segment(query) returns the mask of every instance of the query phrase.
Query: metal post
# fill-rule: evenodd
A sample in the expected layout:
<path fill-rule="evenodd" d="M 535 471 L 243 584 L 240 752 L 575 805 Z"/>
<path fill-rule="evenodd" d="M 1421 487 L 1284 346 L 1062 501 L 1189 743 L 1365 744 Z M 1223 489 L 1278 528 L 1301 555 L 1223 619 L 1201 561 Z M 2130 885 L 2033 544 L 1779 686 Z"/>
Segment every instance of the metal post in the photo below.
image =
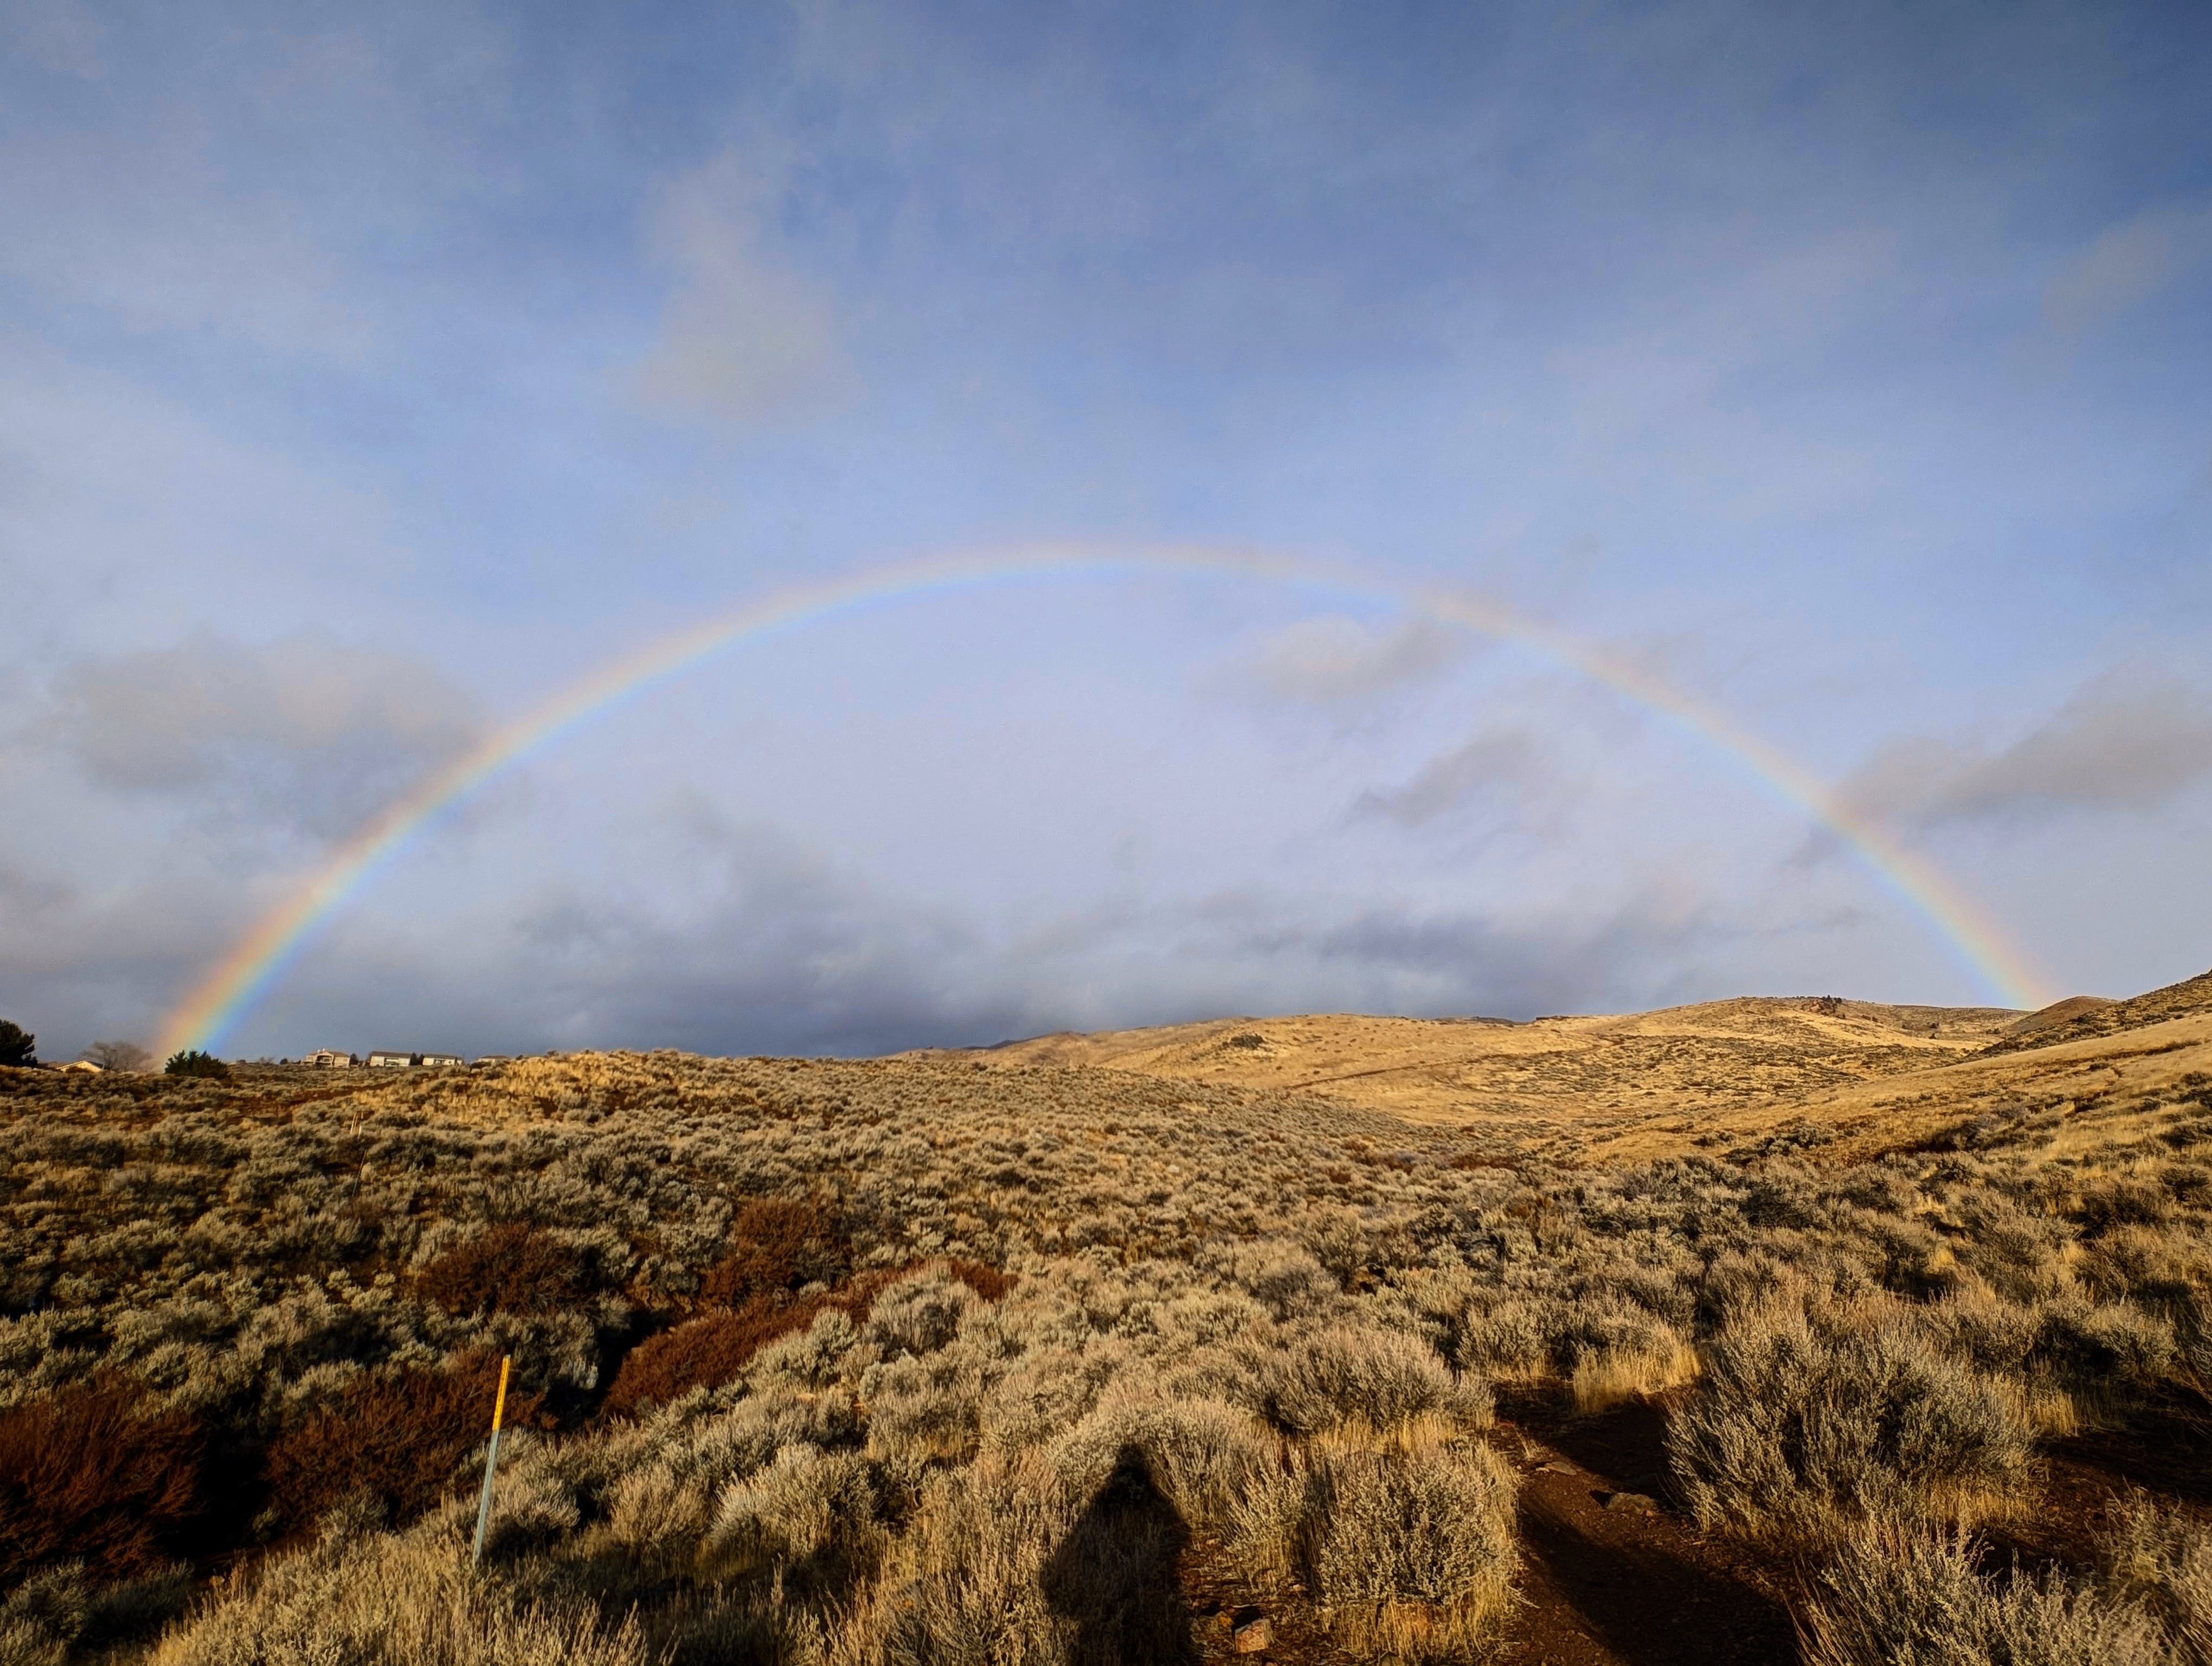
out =
<path fill-rule="evenodd" d="M 480 1564 L 486 1537 L 493 1492 L 493 1485 L 511 1358 L 503 1356 L 488 1452 L 486 1471 L 483 1486 L 472 1556 L 472 1565 Z"/>

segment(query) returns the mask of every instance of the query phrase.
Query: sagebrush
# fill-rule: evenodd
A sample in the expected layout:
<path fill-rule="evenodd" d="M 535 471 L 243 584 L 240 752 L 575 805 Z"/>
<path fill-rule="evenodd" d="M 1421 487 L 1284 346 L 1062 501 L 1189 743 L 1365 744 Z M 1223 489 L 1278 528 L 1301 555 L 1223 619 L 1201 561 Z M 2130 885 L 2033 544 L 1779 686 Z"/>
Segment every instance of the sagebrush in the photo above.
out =
<path fill-rule="evenodd" d="M 2079 1580 L 2002 1584 L 1956 1535 L 2033 1498 L 2039 1442 L 2135 1403 L 2202 1395 L 2212 1177 L 2185 1139 L 2044 1159 L 2022 1150 L 1933 1151 L 1820 1170 L 1795 1144 L 1607 1170 L 1571 1170 L 1328 1101 L 1087 1071 L 604 1055 L 338 1084 L 307 1071 L 88 1078 L 0 1073 L 0 1554 L 25 1597 L 7 1623 L 48 1652 L 149 1647 L 175 1659 L 289 1658 L 307 1616 L 355 1590 L 317 1658 L 506 1660 L 556 1647 L 582 1659 L 1054 1662 L 1179 1657 L 1198 1633 L 1182 1594 L 1194 1573 L 1279 1612 L 1297 1607 L 1346 1657 L 1464 1659 L 1495 1641 L 1513 1611 L 1516 1468 L 1493 1425 L 1501 1393 L 1598 1413 L 1628 1400 L 1669 1417 L 1669 1500 L 1709 1527 L 1832 1568 L 1814 1635 L 1837 1662 L 1912 1633 L 1912 1614 L 1948 1602 L 1999 1639 L 2019 1614 L 2057 1615 L 2100 1647 L 2201 1647 L 2197 1542 L 2162 1515 Z M 515 1369 L 486 1584 L 459 1578 L 497 1360 Z M 53 1453 L 110 1453 L 53 1482 Z M 1882 1574 L 1866 1545 L 1905 1546 Z"/>

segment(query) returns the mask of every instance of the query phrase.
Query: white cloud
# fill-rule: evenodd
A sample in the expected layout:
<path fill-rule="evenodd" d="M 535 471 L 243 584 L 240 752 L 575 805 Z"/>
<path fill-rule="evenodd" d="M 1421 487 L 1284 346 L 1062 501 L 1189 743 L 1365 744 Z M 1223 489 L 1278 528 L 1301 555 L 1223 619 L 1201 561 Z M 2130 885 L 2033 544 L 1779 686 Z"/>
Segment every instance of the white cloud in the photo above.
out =
<path fill-rule="evenodd" d="M 1431 620 L 1417 618 L 1390 625 L 1374 625 L 1341 616 L 1302 620 L 1271 635 L 1237 667 L 1242 680 L 1278 699 L 1320 703 L 1354 702 L 1435 676 L 1465 657 L 1473 646 L 1466 635 Z"/>
<path fill-rule="evenodd" d="M 676 277 L 652 350 L 629 372 L 631 390 L 647 405 L 748 427 L 819 413 L 849 391 L 854 375 L 839 342 L 836 313 L 826 294 L 778 257 L 769 227 L 769 195 L 757 174 L 732 153 L 665 189 L 650 220 L 652 246 Z"/>

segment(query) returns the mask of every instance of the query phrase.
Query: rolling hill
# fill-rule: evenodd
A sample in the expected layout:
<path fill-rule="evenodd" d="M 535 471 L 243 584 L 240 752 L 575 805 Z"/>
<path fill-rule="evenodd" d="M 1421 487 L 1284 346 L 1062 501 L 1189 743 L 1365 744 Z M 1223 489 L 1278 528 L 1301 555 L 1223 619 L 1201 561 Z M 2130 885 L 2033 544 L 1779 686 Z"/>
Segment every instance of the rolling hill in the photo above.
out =
<path fill-rule="evenodd" d="M 985 1049 L 937 1054 L 995 1069 L 1097 1068 L 1176 1080 L 1337 1099 L 1420 1125 L 1461 1129 L 1558 1162 L 1642 1160 L 1756 1141 L 1792 1130 L 1855 1155 L 1927 1139 L 1965 1118 L 2087 1116 L 2100 1125 L 2158 1107 L 2166 1091 L 2212 1066 L 2212 973 L 2125 1001 L 2075 997 L 2040 1011 L 1880 1005 L 1832 997 L 1747 997 L 1623 1016 L 1428 1019 L 1346 1015 L 1245 1018 L 1091 1035 L 1060 1033 Z"/>

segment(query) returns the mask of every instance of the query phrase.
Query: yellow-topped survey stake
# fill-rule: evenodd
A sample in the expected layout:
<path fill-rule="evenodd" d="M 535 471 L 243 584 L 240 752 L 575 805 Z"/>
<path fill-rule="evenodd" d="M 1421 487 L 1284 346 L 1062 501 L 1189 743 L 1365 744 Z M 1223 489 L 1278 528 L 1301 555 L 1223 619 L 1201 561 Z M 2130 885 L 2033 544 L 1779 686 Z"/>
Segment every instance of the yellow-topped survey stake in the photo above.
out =
<path fill-rule="evenodd" d="M 472 1565 L 480 1563 L 486 1538 L 504 1405 L 511 1365 L 511 1356 L 502 1356 L 487 1456 L 486 1471 L 480 1499 L 479 1511 L 472 1554 Z"/>

